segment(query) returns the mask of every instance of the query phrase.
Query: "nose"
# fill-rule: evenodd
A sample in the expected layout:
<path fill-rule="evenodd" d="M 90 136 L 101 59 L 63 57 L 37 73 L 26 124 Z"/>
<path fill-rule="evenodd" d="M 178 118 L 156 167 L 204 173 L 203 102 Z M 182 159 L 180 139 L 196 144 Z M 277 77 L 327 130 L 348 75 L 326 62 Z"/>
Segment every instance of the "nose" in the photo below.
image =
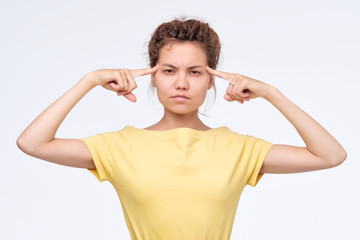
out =
<path fill-rule="evenodd" d="M 187 89 L 189 88 L 189 84 L 187 78 L 188 77 L 184 74 L 179 74 L 176 80 L 175 84 L 175 88 L 178 89 Z"/>

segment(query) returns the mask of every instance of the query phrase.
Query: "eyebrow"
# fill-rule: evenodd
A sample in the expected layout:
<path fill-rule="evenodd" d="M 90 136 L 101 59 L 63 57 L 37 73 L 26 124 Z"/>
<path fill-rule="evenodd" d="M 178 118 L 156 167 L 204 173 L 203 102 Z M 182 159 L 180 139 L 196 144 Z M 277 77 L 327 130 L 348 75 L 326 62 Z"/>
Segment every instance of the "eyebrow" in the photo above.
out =
<path fill-rule="evenodd" d="M 173 65 L 168 63 L 164 63 L 164 64 L 161 65 L 163 66 L 167 66 L 172 68 L 177 69 L 177 67 Z M 204 66 L 202 65 L 195 65 L 190 67 L 187 69 L 191 69 L 200 68 L 198 67 L 204 68 Z"/>

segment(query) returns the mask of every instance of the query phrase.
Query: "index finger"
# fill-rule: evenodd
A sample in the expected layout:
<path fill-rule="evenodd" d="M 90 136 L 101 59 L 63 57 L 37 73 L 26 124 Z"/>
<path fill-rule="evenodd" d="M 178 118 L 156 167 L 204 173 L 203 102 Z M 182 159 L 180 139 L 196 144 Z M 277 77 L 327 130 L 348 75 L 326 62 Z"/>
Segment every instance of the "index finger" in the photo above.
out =
<path fill-rule="evenodd" d="M 233 76 L 233 74 L 229 73 L 216 70 L 213 69 L 207 66 L 206 67 L 207 71 L 211 74 L 226 80 L 231 80 Z"/>
<path fill-rule="evenodd" d="M 130 70 L 130 74 L 131 73 L 133 77 L 137 77 L 146 75 L 151 74 L 157 71 L 157 70 L 159 66 L 160 65 L 157 65 L 151 68 L 140 69 L 134 70 Z"/>

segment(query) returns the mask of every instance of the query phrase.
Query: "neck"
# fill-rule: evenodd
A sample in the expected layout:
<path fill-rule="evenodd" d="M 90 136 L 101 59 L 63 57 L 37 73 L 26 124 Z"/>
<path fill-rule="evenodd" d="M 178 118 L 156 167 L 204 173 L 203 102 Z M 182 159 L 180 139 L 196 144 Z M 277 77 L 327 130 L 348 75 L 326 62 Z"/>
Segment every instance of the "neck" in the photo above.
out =
<path fill-rule="evenodd" d="M 198 114 L 198 110 L 195 111 L 190 113 L 184 114 L 177 114 L 164 109 L 164 115 L 162 119 L 156 124 L 155 124 L 157 129 L 166 130 L 168 130 L 178 128 L 190 128 L 198 130 L 205 130 L 209 129 L 199 118 Z"/>

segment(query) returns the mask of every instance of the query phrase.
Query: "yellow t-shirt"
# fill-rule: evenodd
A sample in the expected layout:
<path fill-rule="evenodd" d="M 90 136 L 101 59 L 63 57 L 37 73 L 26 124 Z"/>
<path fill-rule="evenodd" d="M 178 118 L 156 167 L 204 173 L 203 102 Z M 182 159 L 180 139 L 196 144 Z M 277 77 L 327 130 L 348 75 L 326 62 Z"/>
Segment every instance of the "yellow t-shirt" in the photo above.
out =
<path fill-rule="evenodd" d="M 272 144 L 261 139 L 239 134 L 224 126 L 204 131 L 195 130 L 190 128 L 180 128 L 163 131 L 140 129 L 130 126 L 126 126 L 118 131 L 99 134 L 82 139 L 90 151 L 97 169 L 90 170 L 100 181 L 108 180 L 115 188 L 121 203 L 126 223 L 132 240 L 221 240 L 230 239 L 231 232 L 238 202 L 242 191 L 246 185 L 256 186 L 262 175 L 259 171 L 266 155 Z"/>

